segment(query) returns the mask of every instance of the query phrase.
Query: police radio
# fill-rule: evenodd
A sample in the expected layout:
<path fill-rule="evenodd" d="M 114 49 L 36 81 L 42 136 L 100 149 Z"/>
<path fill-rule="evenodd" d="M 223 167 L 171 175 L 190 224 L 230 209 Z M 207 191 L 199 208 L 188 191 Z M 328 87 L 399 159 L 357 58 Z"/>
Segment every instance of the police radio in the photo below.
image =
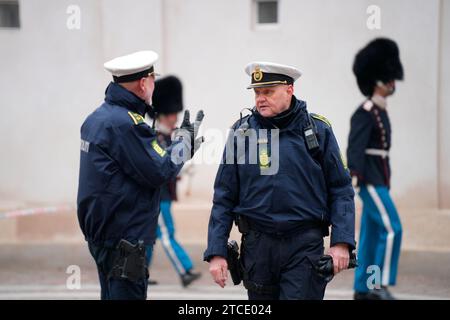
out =
<path fill-rule="evenodd" d="M 249 116 L 243 117 L 243 111 L 246 110 L 250 111 L 252 115 L 254 111 L 252 109 L 248 108 L 242 108 L 240 112 L 239 126 L 237 128 L 237 132 L 241 134 L 242 136 L 246 135 L 247 132 L 250 127 L 249 122 Z M 245 121 L 244 119 L 245 117 Z"/>
<path fill-rule="evenodd" d="M 313 150 L 319 148 L 319 144 L 317 136 L 318 131 L 316 126 L 309 113 L 308 114 L 308 124 L 304 129 L 304 134 L 308 150 Z"/>

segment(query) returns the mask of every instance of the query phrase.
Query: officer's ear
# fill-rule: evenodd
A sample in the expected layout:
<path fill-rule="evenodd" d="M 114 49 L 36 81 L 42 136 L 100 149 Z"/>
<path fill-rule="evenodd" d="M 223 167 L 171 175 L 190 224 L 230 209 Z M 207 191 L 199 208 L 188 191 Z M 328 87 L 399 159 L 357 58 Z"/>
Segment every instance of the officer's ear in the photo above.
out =
<path fill-rule="evenodd" d="M 287 88 L 287 92 L 289 95 L 293 95 L 294 93 L 294 86 L 292 85 L 288 85 Z"/>
<path fill-rule="evenodd" d="M 146 86 L 145 81 L 146 83 L 146 78 L 144 77 L 140 79 L 139 82 L 139 88 L 142 94 L 145 94 L 146 90 Z"/>

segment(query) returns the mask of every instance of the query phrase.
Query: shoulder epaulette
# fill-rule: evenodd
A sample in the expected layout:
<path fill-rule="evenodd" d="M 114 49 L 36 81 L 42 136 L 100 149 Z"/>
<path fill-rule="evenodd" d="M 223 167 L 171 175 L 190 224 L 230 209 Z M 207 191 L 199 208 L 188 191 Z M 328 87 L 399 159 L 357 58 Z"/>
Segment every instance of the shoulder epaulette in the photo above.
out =
<path fill-rule="evenodd" d="M 130 116 L 136 126 L 137 125 L 143 123 L 144 123 L 144 119 L 140 114 L 132 112 L 129 111 L 128 114 Z"/>
<path fill-rule="evenodd" d="M 325 123 L 330 127 L 332 126 L 330 121 L 328 119 L 321 115 L 313 113 L 311 113 L 311 117 L 313 117 L 313 118 L 321 121 Z"/>
<path fill-rule="evenodd" d="M 369 112 L 371 111 L 374 105 L 374 104 L 371 100 L 367 100 L 362 106 L 363 109 Z"/>

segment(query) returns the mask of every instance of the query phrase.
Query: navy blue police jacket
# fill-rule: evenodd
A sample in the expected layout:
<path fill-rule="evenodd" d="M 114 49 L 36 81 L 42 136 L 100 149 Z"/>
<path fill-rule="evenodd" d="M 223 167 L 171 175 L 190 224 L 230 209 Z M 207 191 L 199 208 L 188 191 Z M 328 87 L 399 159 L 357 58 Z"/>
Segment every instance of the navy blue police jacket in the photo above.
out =
<path fill-rule="evenodd" d="M 261 175 L 261 168 L 265 158 L 264 149 L 258 145 L 259 158 L 256 164 L 251 164 L 249 161 L 239 165 L 236 160 L 231 163 L 226 162 L 227 147 L 215 178 L 213 203 L 208 230 L 208 245 L 204 255 L 204 260 L 208 261 L 214 256 L 227 257 L 226 246 L 235 215 L 244 215 L 268 233 L 287 234 L 298 226 L 311 223 L 316 223 L 327 226 L 331 225 L 331 246 L 338 243 L 347 243 L 351 248 L 355 248 L 354 231 L 355 210 L 354 205 L 354 192 L 351 182 L 351 178 L 342 157 L 330 124 L 325 118 L 314 114 L 312 118 L 316 126 L 319 143 L 319 157 L 313 155 L 307 148 L 304 136 L 304 128 L 309 123 L 306 103 L 293 97 L 291 105 L 291 121 L 278 131 L 279 151 L 278 169 L 275 174 Z M 259 129 L 273 129 L 272 124 L 255 111 L 248 119 L 249 128 L 255 129 L 260 141 Z M 229 139 L 236 139 L 233 130 L 239 129 L 242 121 L 238 121 L 232 128 Z M 245 157 L 248 158 L 250 148 L 245 148 Z M 234 157 L 238 156 L 234 149 Z"/>
<path fill-rule="evenodd" d="M 81 128 L 81 142 L 79 184 L 77 200 L 77 209 L 79 224 L 86 240 L 95 244 L 114 247 L 121 238 L 134 243 L 141 240 L 147 245 L 153 244 L 155 240 L 160 198 L 160 187 L 178 174 L 184 164 L 171 161 L 171 150 L 162 148 L 158 143 L 155 131 L 143 121 L 148 107 L 144 101 L 115 82 L 110 84 L 107 89 L 104 103 L 86 118 Z"/>
<path fill-rule="evenodd" d="M 391 147 L 391 127 L 387 110 L 377 105 L 372 100 L 367 100 L 355 111 L 351 118 L 351 127 L 348 142 L 347 156 L 349 169 L 352 176 L 356 176 L 358 181 L 359 186 L 368 184 L 378 186 L 383 186 L 390 187 L 391 170 L 388 153 Z M 376 153 L 381 151 L 387 154 L 384 156 Z M 369 151 L 377 150 L 374 154 Z"/>

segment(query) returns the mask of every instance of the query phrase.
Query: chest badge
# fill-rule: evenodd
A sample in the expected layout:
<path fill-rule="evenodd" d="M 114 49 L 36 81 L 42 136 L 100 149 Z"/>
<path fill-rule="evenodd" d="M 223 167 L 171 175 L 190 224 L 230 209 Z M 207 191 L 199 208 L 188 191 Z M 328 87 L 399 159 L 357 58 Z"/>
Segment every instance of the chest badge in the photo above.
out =
<path fill-rule="evenodd" d="M 265 169 L 269 167 L 269 157 L 268 152 L 266 147 L 262 147 L 261 145 L 259 152 L 259 162 L 260 168 L 264 168 Z"/>

